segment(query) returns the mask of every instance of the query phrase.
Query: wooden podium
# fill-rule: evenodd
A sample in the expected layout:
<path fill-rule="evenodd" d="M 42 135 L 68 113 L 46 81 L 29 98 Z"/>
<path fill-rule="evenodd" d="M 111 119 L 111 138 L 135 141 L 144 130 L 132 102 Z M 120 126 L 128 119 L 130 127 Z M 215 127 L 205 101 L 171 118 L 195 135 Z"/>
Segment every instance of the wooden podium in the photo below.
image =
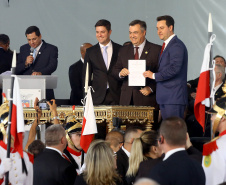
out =
<path fill-rule="evenodd" d="M 109 131 L 113 128 L 113 117 L 118 117 L 122 119 L 122 126 L 123 126 L 125 122 L 132 124 L 136 122 L 138 122 L 141 124 L 145 124 L 146 129 L 149 130 L 152 128 L 152 124 L 154 121 L 154 109 L 153 107 L 145 106 L 95 106 L 94 109 L 97 124 L 105 122 L 106 120 L 108 132 Z M 63 122 L 67 116 L 72 115 L 72 108 L 71 106 L 69 107 L 57 107 L 57 111 L 60 119 L 61 124 L 63 124 Z M 34 119 L 35 121 L 36 115 L 36 111 L 32 108 L 24 108 L 24 119 L 28 121 L 27 125 L 28 124 L 32 123 Z M 42 110 L 41 124 L 44 124 L 52 119 L 52 116 L 48 110 Z M 78 120 L 82 122 L 83 116 L 83 108 L 82 106 L 78 106 L 76 107 L 75 108 L 75 116 L 76 116 Z"/>

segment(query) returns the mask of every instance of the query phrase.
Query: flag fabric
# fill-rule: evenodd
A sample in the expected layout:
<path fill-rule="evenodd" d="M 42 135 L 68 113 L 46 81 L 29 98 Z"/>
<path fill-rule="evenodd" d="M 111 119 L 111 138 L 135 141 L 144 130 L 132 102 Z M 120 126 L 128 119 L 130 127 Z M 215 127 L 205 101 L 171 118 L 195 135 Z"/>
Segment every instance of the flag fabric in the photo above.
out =
<path fill-rule="evenodd" d="M 22 103 L 20 95 L 20 91 L 18 78 L 16 75 L 14 78 L 13 98 L 12 114 L 11 121 L 11 134 L 13 138 L 12 138 L 14 141 L 14 148 L 21 156 L 23 159 L 23 134 L 25 130 L 24 127 L 24 123 L 23 110 Z"/>
<path fill-rule="evenodd" d="M 204 52 L 204 56 L 200 74 L 197 90 L 195 101 L 194 109 L 194 113 L 196 118 L 199 123 L 203 128 L 203 132 L 205 129 L 205 106 L 209 107 L 210 105 L 210 68 L 209 70 L 210 53 L 212 44 L 215 39 L 216 35 L 212 35 L 210 39 L 210 43 L 207 44 Z"/>
<path fill-rule="evenodd" d="M 89 147 L 89 146 L 93 139 L 95 133 L 97 133 L 97 128 L 95 116 L 94 111 L 93 103 L 91 93 L 91 87 L 89 87 L 88 90 L 86 97 L 85 105 L 84 118 L 83 116 L 82 130 L 80 144 L 85 153 L 86 153 Z"/>

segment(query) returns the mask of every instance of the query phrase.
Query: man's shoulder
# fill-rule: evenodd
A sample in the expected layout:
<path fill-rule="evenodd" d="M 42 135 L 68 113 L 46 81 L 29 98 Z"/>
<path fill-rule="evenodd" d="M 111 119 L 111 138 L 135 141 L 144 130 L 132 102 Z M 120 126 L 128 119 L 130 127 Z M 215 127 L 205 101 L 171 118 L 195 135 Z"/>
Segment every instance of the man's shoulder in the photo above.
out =
<path fill-rule="evenodd" d="M 111 40 L 113 47 L 121 48 L 123 46 L 119 44 L 112 41 Z"/>
<path fill-rule="evenodd" d="M 81 59 L 78 61 L 77 61 L 70 66 L 69 69 L 70 70 L 76 69 L 80 70 L 82 70 L 77 68 L 83 67 L 83 61 L 82 63 Z"/>
<path fill-rule="evenodd" d="M 147 39 L 145 45 L 146 46 L 148 46 L 153 48 L 160 49 L 160 51 L 162 46 L 159 45 L 148 41 Z"/>
<path fill-rule="evenodd" d="M 54 49 L 58 49 L 57 46 L 56 46 L 52 44 L 46 43 L 43 39 L 43 45 L 40 47 L 44 46 L 46 48 Z"/>

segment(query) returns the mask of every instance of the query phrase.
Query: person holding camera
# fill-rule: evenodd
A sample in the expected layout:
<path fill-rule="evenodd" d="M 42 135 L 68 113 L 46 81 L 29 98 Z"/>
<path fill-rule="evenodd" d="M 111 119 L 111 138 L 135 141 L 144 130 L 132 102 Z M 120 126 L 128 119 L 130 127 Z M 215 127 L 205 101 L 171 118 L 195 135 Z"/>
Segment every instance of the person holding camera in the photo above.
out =
<path fill-rule="evenodd" d="M 28 150 L 28 146 L 35 140 L 35 138 L 37 131 L 36 129 L 37 127 L 40 123 L 40 119 L 42 115 L 42 109 L 40 108 L 40 104 L 42 105 L 41 107 L 44 107 L 43 105 L 44 101 L 43 100 L 39 101 L 40 100 L 36 97 L 34 104 L 34 108 L 36 111 L 36 118 L 33 123 L 30 129 L 30 130 L 27 143 L 25 147 L 26 152 Z M 56 104 L 54 99 L 53 99 L 49 102 L 50 101 L 45 101 L 46 105 L 45 107 L 47 107 L 48 107 L 50 111 L 53 116 L 53 124 L 59 124 L 59 119 L 57 111 L 57 104 Z"/>

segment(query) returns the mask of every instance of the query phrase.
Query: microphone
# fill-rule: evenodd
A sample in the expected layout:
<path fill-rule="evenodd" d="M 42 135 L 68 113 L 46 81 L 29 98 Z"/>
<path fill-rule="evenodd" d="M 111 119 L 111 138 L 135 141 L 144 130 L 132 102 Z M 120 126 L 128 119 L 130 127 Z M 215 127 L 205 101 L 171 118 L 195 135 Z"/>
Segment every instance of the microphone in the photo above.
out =
<path fill-rule="evenodd" d="M 34 50 L 34 48 L 32 46 L 30 49 L 30 55 L 33 56 Z"/>

